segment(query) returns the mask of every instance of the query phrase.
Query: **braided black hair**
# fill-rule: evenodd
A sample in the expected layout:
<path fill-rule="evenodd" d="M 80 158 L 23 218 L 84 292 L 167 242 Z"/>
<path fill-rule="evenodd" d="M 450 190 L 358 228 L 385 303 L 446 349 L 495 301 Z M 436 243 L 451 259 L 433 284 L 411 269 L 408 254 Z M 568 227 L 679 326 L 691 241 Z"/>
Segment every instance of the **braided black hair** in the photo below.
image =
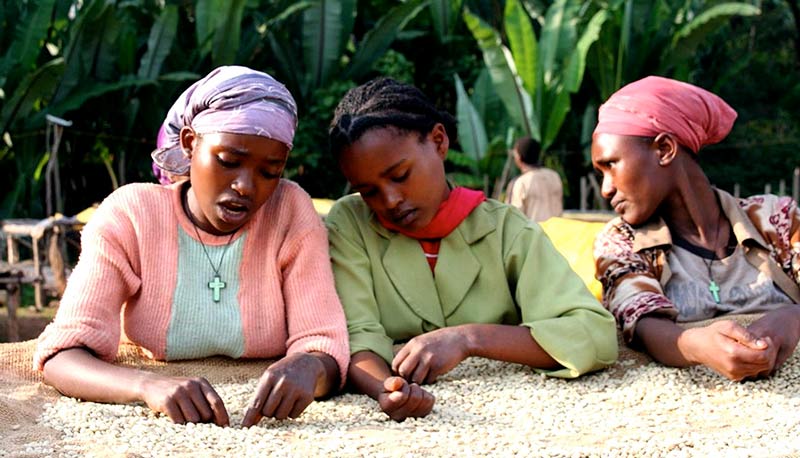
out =
<path fill-rule="evenodd" d="M 441 111 L 417 88 L 390 78 L 382 77 L 370 81 L 348 91 L 337 106 L 329 131 L 330 150 L 337 159 L 345 148 L 351 145 L 370 129 L 392 127 L 404 132 L 417 132 L 423 139 L 437 123 L 441 123 L 452 142 L 457 139 L 457 130 L 455 118 L 445 111 Z"/>

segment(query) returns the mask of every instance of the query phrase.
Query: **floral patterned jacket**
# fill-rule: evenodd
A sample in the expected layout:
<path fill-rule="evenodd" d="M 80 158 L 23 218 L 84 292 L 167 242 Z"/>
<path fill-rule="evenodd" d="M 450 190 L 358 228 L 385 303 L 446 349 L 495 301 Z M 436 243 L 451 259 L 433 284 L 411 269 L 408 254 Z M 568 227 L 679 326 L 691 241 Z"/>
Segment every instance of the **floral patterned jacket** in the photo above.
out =
<path fill-rule="evenodd" d="M 603 284 L 603 304 L 616 317 L 626 342 L 632 341 L 638 318 L 648 314 L 656 314 L 674 319 L 678 314 L 676 307 L 664 294 L 663 288 L 672 276 L 666 257 L 673 243 L 668 228 L 662 219 L 634 228 L 618 217 L 608 223 L 596 238 L 594 248 L 597 278 Z M 775 284 L 795 302 L 800 304 L 800 216 L 797 203 L 790 198 L 771 195 L 759 195 L 739 200 L 723 190 L 715 189 L 724 212 L 731 224 L 738 243 L 744 247 L 745 256 L 749 263 L 771 278 Z"/>

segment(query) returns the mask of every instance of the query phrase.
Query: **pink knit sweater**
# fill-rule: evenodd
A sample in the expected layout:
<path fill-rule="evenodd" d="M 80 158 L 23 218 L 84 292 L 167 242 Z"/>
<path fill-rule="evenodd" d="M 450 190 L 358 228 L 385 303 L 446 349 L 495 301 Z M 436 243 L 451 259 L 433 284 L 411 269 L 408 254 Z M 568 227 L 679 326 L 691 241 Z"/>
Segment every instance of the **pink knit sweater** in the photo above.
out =
<path fill-rule="evenodd" d="M 122 187 L 107 197 L 83 230 L 81 255 L 60 304 L 56 318 L 40 336 L 33 366 L 41 371 L 45 361 L 60 350 L 75 347 L 87 347 L 103 360 L 113 361 L 121 339 L 139 345 L 155 359 L 179 359 L 224 354 L 235 357 L 276 358 L 291 353 L 318 351 L 331 355 L 337 362 L 344 382 L 349 362 L 348 339 L 344 315 L 334 288 L 325 229 L 306 193 L 294 183 L 282 180 L 275 192 L 265 204 L 233 238 L 199 232 L 215 264 L 220 258 L 234 264 L 223 279 L 229 285 L 222 293 L 234 310 L 220 318 L 219 311 L 224 305 L 212 301 L 209 288 L 204 287 L 214 274 L 193 226 L 181 207 L 180 184 L 164 187 L 152 184 L 133 184 Z M 203 342 L 215 339 L 224 343 L 219 348 L 227 348 L 225 340 L 239 342 L 239 352 L 217 351 Z M 229 241 L 230 245 L 223 256 L 217 255 Z"/>

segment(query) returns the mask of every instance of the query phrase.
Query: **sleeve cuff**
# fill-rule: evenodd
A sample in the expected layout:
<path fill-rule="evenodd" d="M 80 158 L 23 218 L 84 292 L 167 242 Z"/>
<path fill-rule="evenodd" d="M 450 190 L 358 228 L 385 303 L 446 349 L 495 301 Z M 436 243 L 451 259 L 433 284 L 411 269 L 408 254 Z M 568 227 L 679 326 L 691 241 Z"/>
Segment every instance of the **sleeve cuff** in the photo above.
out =
<path fill-rule="evenodd" d="M 370 351 L 378 355 L 385 360 L 390 366 L 394 357 L 392 339 L 385 335 L 374 333 L 359 333 L 350 335 L 350 353 L 351 355 L 361 351 Z"/>

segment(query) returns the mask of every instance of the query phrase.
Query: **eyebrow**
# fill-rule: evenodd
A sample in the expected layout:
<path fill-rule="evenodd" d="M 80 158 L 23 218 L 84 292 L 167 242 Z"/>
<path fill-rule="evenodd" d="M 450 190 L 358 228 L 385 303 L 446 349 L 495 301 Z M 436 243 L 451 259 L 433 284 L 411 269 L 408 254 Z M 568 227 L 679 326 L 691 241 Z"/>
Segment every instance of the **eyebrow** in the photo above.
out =
<path fill-rule="evenodd" d="M 252 157 L 252 153 L 247 150 L 238 148 L 231 146 L 225 146 L 225 152 L 231 153 L 238 156 Z M 266 159 L 266 163 L 269 165 L 273 165 L 282 166 L 285 164 L 285 160 L 277 159 Z"/>

